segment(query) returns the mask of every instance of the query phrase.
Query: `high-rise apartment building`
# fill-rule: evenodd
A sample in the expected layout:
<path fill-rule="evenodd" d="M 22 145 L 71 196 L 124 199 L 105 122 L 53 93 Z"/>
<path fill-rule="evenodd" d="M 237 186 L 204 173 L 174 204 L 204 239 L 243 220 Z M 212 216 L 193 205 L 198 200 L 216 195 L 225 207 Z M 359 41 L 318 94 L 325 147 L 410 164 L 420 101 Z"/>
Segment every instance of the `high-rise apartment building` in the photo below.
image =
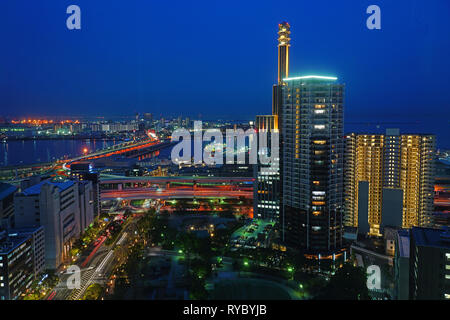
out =
<path fill-rule="evenodd" d="M 342 241 L 343 189 L 343 107 L 344 85 L 337 82 L 337 78 L 318 76 L 304 76 L 302 77 L 286 78 L 282 87 L 282 102 L 279 112 L 279 120 L 282 144 L 281 164 L 282 198 L 282 229 L 283 239 L 287 244 L 304 251 L 320 256 L 329 256 L 341 249 Z"/>
<path fill-rule="evenodd" d="M 431 222 L 433 206 L 434 157 L 435 139 L 433 135 L 400 135 L 398 129 L 388 129 L 385 135 L 379 134 L 350 134 L 346 136 L 345 157 L 345 225 L 359 228 L 359 233 L 377 236 L 381 235 L 383 227 L 388 225 L 406 228 L 414 226 L 429 226 Z"/>

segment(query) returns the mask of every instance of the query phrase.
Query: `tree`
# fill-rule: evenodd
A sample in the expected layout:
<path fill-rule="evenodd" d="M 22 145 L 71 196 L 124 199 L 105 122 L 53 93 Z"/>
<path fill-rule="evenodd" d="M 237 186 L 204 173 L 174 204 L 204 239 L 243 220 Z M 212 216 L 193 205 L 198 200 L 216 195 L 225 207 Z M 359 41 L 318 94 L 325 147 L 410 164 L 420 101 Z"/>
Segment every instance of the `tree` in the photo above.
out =
<path fill-rule="evenodd" d="M 201 300 L 207 299 L 208 295 L 208 293 L 206 289 L 205 288 L 205 279 L 201 278 L 194 279 L 196 278 L 194 277 L 193 276 L 192 283 L 190 290 L 190 295 L 192 299 L 196 299 Z"/>
<path fill-rule="evenodd" d="M 100 297 L 103 291 L 103 287 L 99 284 L 97 283 L 95 283 L 90 286 L 87 289 L 83 298 L 83 300 L 98 300 Z"/>
<path fill-rule="evenodd" d="M 318 299 L 333 300 L 366 300 L 370 299 L 366 282 L 367 282 L 367 275 L 365 270 L 360 267 L 356 267 L 349 263 L 345 263 L 342 268 L 338 269 L 334 276 L 331 277 L 330 281 L 323 291 L 323 293 L 318 296 Z"/>

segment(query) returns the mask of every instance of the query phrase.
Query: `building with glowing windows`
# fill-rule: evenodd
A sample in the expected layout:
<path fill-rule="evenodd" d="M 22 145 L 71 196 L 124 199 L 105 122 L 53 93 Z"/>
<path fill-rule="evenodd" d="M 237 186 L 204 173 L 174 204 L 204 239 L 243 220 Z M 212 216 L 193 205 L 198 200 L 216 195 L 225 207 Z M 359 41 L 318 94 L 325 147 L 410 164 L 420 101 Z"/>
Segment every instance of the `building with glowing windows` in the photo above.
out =
<path fill-rule="evenodd" d="M 32 233 L 12 233 L 10 234 L 6 231 L 0 231 L 0 300 L 15 300 L 21 297 L 31 285 L 36 276 L 36 259 L 34 250 L 35 242 Z M 44 232 L 42 226 L 40 229 L 36 228 L 35 231 Z"/>
<path fill-rule="evenodd" d="M 280 169 L 280 163 L 279 159 L 275 159 L 277 163 L 269 165 L 258 164 L 254 166 L 255 188 L 254 186 L 254 217 L 274 221 L 279 221 L 281 192 Z M 279 106 L 281 103 L 281 89 L 283 85 L 283 79 L 289 75 L 289 61 L 290 39 L 290 26 L 287 22 L 283 22 L 278 25 L 278 63 L 277 84 L 273 85 L 272 110 L 272 115 L 264 115 L 256 116 L 255 127 L 256 131 L 266 131 L 268 141 L 271 141 L 271 133 L 275 132 L 279 133 Z M 279 145 L 279 150 L 278 155 L 282 153 L 281 145 Z"/>
<path fill-rule="evenodd" d="M 345 218 L 343 223 L 347 226 L 358 227 L 358 232 L 372 236 L 381 236 L 384 226 L 393 226 L 405 228 L 410 228 L 414 226 L 430 226 L 432 222 L 433 201 L 434 163 L 435 137 L 431 135 L 400 135 L 399 129 L 388 129 L 385 135 L 377 134 L 350 134 L 346 136 L 345 149 Z"/>
<path fill-rule="evenodd" d="M 344 85 L 337 82 L 337 78 L 321 76 L 303 76 L 301 77 L 285 78 L 282 88 L 282 103 L 279 110 L 280 135 L 282 152 L 280 157 L 281 165 L 282 197 L 281 221 L 283 241 L 289 246 L 318 257 L 335 257 L 335 253 L 340 251 L 342 244 L 343 184 L 343 160 L 344 152 L 343 129 L 343 109 Z"/>
<path fill-rule="evenodd" d="M 278 221 L 280 212 L 280 181 L 279 158 L 274 158 L 275 162 L 267 165 L 259 163 L 254 166 L 255 183 L 254 192 L 254 217 L 260 219 L 271 221 Z M 276 115 L 263 115 L 261 116 L 256 116 L 255 126 L 258 132 L 265 132 L 267 135 L 267 154 L 271 154 L 271 134 L 275 132 L 278 134 L 278 120 Z"/>

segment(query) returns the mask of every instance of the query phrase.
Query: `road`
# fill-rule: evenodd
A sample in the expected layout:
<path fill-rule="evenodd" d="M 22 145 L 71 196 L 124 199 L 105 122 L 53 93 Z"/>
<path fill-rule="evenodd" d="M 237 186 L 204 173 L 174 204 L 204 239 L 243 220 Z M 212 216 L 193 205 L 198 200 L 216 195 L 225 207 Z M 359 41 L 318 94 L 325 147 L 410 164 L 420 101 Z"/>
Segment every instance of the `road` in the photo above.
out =
<path fill-rule="evenodd" d="M 91 284 L 96 283 L 104 284 L 108 280 L 108 276 L 112 269 L 115 263 L 114 254 L 114 247 L 124 243 L 128 236 L 127 230 L 130 224 L 127 224 L 116 242 L 108 247 L 104 243 L 104 239 L 96 246 L 86 258 L 81 259 L 74 264 L 80 266 L 80 287 L 77 289 L 69 289 L 67 284 L 69 279 L 73 274 L 64 273 L 60 274 L 60 280 L 58 284 L 51 293 L 47 296 L 47 300 L 78 300 L 82 298 L 86 290 Z"/>
<path fill-rule="evenodd" d="M 101 201 L 117 199 L 118 198 L 130 200 L 149 199 L 161 199 L 184 198 L 236 198 L 243 197 L 249 199 L 253 199 L 253 191 L 233 190 L 227 190 L 211 188 L 194 188 L 189 189 L 183 188 L 179 189 L 174 188 L 157 190 L 141 189 L 130 189 L 119 191 L 116 190 L 112 191 L 103 190 L 101 193 Z"/>

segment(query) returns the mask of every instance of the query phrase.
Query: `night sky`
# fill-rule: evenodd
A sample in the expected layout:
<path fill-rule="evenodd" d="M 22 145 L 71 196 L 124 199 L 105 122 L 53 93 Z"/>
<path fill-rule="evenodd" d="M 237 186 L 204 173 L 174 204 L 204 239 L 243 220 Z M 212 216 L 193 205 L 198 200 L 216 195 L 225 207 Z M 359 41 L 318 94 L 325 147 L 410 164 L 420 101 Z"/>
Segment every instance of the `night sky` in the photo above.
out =
<path fill-rule="evenodd" d="M 446 0 L 295 1 L 246 1 L 242 0 L 210 1 L 64 0 L 2 0 L 0 4 L 0 92 L 1 114 L 5 116 L 100 115 L 130 115 L 136 112 L 152 112 L 156 117 L 181 115 L 196 118 L 200 113 L 204 119 L 219 118 L 251 119 L 257 114 L 269 114 L 271 110 L 271 86 L 276 80 L 276 32 L 278 22 L 287 21 L 291 24 L 291 61 L 290 76 L 314 74 L 337 76 L 346 86 L 345 118 L 349 121 L 362 119 L 407 120 L 416 121 L 427 119 L 449 126 L 450 106 L 449 72 L 450 68 L 450 1 Z M 82 28 L 79 32 L 66 29 L 66 8 L 71 4 L 80 5 L 82 13 Z M 382 30 L 366 29 L 366 8 L 373 3 L 381 7 Z"/>

